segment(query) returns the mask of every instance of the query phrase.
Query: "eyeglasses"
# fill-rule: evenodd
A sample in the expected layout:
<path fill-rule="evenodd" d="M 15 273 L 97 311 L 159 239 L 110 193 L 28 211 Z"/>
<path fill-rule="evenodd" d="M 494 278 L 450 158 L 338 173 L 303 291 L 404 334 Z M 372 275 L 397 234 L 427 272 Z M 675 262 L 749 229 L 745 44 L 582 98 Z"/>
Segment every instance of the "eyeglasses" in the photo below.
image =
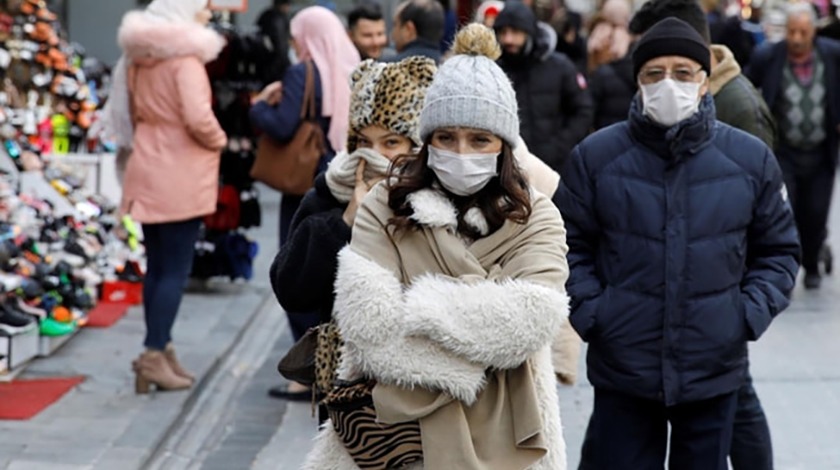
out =
<path fill-rule="evenodd" d="M 650 84 L 657 83 L 668 77 L 680 82 L 693 82 L 698 73 L 704 72 L 702 67 L 693 71 L 688 68 L 679 68 L 669 72 L 662 68 L 653 68 L 642 70 L 639 74 L 639 79 L 642 84 Z"/>

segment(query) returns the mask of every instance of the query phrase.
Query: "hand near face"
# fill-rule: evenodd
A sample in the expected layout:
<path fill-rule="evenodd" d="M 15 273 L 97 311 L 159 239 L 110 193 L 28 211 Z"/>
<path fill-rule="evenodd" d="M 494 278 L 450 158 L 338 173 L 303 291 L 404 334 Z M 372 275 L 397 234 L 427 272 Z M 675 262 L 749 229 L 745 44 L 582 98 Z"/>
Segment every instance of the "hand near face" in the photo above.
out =
<path fill-rule="evenodd" d="M 278 81 L 279 82 L 274 82 L 268 85 L 252 100 L 252 104 L 255 104 L 261 101 L 264 101 L 271 106 L 275 106 L 281 101 L 282 95 L 282 82 Z"/>
<path fill-rule="evenodd" d="M 364 198 L 373 187 L 379 182 L 384 179 L 384 176 L 375 177 L 366 181 L 364 174 L 366 161 L 361 159 L 356 171 L 355 184 L 353 195 L 343 215 L 343 219 L 348 226 L 352 226 L 358 209 Z"/>

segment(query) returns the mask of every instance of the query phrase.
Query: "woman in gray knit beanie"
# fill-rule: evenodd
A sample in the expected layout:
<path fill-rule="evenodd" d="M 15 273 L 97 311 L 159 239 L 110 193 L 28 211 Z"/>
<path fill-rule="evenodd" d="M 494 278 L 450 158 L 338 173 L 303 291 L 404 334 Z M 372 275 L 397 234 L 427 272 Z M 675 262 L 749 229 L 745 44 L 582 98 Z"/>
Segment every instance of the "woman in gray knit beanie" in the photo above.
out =
<path fill-rule="evenodd" d="M 322 429 L 302 469 L 356 470 L 364 468 L 491 470 L 499 469 L 566 470 L 566 459 L 550 346 L 568 311 L 564 288 L 568 275 L 564 226 L 559 213 L 549 198 L 530 188 L 512 153 L 518 139 L 517 106 L 511 84 L 494 61 L 500 52 L 492 30 L 474 23 L 456 35 L 452 56 L 437 70 L 420 116 L 420 151 L 397 160 L 389 178 L 373 187 L 356 214 L 350 245 L 339 252 L 333 317 L 344 341 L 336 388 L 324 400 L 331 421 Z"/>

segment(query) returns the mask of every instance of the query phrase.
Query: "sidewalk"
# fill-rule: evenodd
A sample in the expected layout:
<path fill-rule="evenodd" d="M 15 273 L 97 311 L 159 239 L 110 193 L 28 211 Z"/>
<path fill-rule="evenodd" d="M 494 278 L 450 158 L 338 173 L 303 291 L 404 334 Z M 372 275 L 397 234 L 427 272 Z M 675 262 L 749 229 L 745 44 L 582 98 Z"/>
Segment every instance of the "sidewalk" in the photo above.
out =
<path fill-rule="evenodd" d="M 85 329 L 54 356 L 38 360 L 30 365 L 21 378 L 30 378 L 83 375 L 87 380 L 52 406 L 30 421 L 0 421 L 0 469 L 19 470 L 141 469 L 181 417 L 183 410 L 200 395 L 209 375 L 238 341 L 242 332 L 266 301 L 273 301 L 267 273 L 277 247 L 277 218 L 280 197 L 274 191 L 262 190 L 261 197 L 263 216 L 263 226 L 248 233 L 259 242 L 260 252 L 254 264 L 254 279 L 248 284 L 217 281 L 197 290 L 193 289 L 185 296 L 174 331 L 174 335 L 179 354 L 186 367 L 198 376 L 198 384 L 190 390 L 138 396 L 134 394 L 133 378 L 130 363 L 141 351 L 144 328 L 141 307 L 134 308 L 118 323 L 108 329 Z"/>

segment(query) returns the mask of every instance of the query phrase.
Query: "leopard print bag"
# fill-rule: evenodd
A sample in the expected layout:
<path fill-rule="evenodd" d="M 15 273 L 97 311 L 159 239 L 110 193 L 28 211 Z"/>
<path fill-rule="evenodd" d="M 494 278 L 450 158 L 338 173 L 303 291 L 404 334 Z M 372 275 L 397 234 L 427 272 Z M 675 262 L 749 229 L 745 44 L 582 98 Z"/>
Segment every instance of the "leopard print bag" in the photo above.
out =
<path fill-rule="evenodd" d="M 332 390 L 337 377 L 337 373 L 341 357 L 341 350 L 343 343 L 336 321 L 332 320 L 318 326 L 317 341 L 317 347 L 315 351 L 315 374 L 314 387 L 318 397 L 324 397 Z"/>

